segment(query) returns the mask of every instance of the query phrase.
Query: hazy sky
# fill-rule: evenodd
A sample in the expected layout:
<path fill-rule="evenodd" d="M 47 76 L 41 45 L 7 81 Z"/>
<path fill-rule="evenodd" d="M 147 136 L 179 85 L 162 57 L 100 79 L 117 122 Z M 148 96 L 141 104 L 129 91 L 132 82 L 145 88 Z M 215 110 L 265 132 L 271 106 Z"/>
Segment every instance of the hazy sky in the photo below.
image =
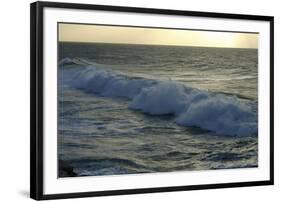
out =
<path fill-rule="evenodd" d="M 258 48 L 258 34 L 240 33 L 218 32 L 185 30 L 167 29 L 147 28 L 131 27 L 109 26 L 92 25 L 70 24 L 59 24 L 59 41 L 86 42 L 116 43 L 137 44 L 177 45 L 188 46 L 220 47 L 245 48 Z"/>

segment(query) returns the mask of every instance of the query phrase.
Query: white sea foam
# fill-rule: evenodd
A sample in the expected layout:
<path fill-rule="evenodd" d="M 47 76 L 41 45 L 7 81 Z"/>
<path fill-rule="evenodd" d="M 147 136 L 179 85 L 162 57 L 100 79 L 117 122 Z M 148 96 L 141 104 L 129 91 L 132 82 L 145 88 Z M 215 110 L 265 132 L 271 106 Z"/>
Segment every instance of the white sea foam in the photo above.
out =
<path fill-rule="evenodd" d="M 199 99 L 202 99 L 208 95 L 205 91 L 199 91 L 196 89 L 185 86 L 182 84 L 171 81 L 160 81 L 156 84 L 148 88 L 144 88 L 132 101 L 129 107 L 133 109 L 138 109 L 150 114 L 158 115 L 163 114 L 168 114 L 179 115 L 188 108 L 191 103 Z"/>
<path fill-rule="evenodd" d="M 229 135 L 248 135 L 257 134 L 257 114 L 252 109 L 250 105 L 241 101 L 236 98 L 220 94 L 216 94 L 190 87 L 180 83 L 172 81 L 166 81 L 141 77 L 137 77 L 129 76 L 120 72 L 98 68 L 92 66 L 88 66 L 78 71 L 76 76 L 73 81 L 72 85 L 77 88 L 82 89 L 88 92 L 110 97 L 124 97 L 131 100 L 129 107 L 130 109 L 139 110 L 152 115 L 160 115 L 169 114 L 174 115 L 176 124 L 187 126 L 193 126 L 212 131 L 218 134 Z"/>
<path fill-rule="evenodd" d="M 245 104 L 238 101 L 237 99 L 229 98 L 225 96 L 216 96 L 210 97 L 210 96 L 205 99 L 203 99 L 197 102 L 193 102 L 188 109 L 181 114 L 177 117 L 176 122 L 181 125 L 190 126 L 195 126 L 203 128 L 209 130 L 214 131 L 219 134 L 234 135 L 246 135 L 253 134 L 257 133 L 257 126 L 256 113 L 252 112 L 250 107 Z"/>
<path fill-rule="evenodd" d="M 84 65 L 82 66 L 89 65 L 95 65 L 96 63 L 91 62 L 81 58 L 69 58 L 67 57 L 62 59 L 58 62 L 59 66 L 63 67 L 67 67 L 69 65 Z"/>
<path fill-rule="evenodd" d="M 63 65 L 74 64 L 75 64 L 72 59 L 68 58 L 64 58 L 60 60 L 58 64 L 61 66 Z"/>
<path fill-rule="evenodd" d="M 92 66 L 88 66 L 88 67 L 80 71 L 77 75 L 74 81 L 75 87 L 86 90 L 88 92 L 95 93 L 99 94 L 103 96 L 114 97 L 124 97 L 129 99 L 133 99 L 137 95 L 138 95 L 143 88 L 151 86 L 157 82 L 155 80 L 142 78 L 131 78 L 126 75 L 121 73 L 108 70 L 99 69 Z"/>

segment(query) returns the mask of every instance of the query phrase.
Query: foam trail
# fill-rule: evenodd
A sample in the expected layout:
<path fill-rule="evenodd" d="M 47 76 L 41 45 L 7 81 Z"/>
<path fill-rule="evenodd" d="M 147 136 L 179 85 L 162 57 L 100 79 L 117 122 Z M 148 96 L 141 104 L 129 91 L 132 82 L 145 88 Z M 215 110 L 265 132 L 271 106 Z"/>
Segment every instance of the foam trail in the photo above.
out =
<path fill-rule="evenodd" d="M 241 136 L 248 135 L 257 134 L 257 114 L 253 111 L 251 106 L 252 102 L 245 103 L 234 97 L 218 94 L 211 93 L 191 87 L 185 85 L 174 81 L 163 81 L 155 79 L 150 79 L 142 77 L 134 77 L 115 71 L 97 68 L 93 66 L 89 66 L 79 70 L 72 84 L 75 87 L 86 91 L 92 93 L 110 97 L 124 97 L 131 100 L 128 108 L 135 110 L 140 110 L 148 114 L 157 115 L 172 114 L 175 118 L 175 122 L 180 125 L 187 126 L 193 126 L 212 131 L 218 134 L 227 135 L 237 135 Z"/>

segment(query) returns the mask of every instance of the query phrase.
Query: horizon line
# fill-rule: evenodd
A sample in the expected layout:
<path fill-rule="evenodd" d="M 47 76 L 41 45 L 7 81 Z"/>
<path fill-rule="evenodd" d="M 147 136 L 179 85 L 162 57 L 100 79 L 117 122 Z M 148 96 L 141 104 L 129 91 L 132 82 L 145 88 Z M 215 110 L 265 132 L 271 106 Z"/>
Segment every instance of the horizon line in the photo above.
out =
<path fill-rule="evenodd" d="M 56 42 L 61 43 L 80 43 L 97 44 L 111 44 L 128 45 L 135 45 L 158 46 L 169 46 L 186 47 L 190 47 L 207 48 L 217 48 L 234 49 L 254 49 L 258 50 L 260 48 L 254 48 L 234 47 L 228 47 L 212 46 L 201 46 L 185 45 L 176 45 L 168 44 L 170 45 L 160 44 L 146 44 L 130 43 L 121 43 L 115 42 L 117 43 L 102 42 L 98 42 L 88 41 L 90 42 L 84 41 L 59 41 L 59 40 Z"/>

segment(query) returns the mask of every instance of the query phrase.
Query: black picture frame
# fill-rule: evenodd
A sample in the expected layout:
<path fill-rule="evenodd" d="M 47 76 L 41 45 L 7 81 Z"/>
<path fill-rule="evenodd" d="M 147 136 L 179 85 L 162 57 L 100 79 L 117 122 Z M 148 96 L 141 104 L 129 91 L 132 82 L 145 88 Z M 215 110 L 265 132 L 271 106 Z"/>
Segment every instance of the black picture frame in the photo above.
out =
<path fill-rule="evenodd" d="M 30 80 L 30 164 L 30 197 L 37 200 L 56 199 L 86 197 L 101 196 L 114 195 L 133 194 L 176 191 L 197 190 L 221 188 L 269 185 L 274 185 L 274 16 L 245 15 L 224 13 L 202 12 L 176 10 L 158 9 L 114 6 L 94 5 L 69 3 L 47 2 L 35 2 L 30 5 Z M 181 16 L 207 17 L 214 18 L 234 19 L 260 21 L 266 21 L 270 23 L 270 54 L 270 89 L 268 89 L 270 92 L 270 132 L 270 179 L 265 181 L 255 181 L 232 183 L 211 184 L 184 186 L 162 187 L 122 190 L 103 191 L 56 194 L 45 195 L 43 191 L 43 136 L 43 104 L 44 106 L 43 87 L 43 28 L 44 19 L 43 10 L 45 7 L 55 8 L 88 10 L 117 11 L 135 13 L 162 14 L 170 16 L 174 15 Z"/>

